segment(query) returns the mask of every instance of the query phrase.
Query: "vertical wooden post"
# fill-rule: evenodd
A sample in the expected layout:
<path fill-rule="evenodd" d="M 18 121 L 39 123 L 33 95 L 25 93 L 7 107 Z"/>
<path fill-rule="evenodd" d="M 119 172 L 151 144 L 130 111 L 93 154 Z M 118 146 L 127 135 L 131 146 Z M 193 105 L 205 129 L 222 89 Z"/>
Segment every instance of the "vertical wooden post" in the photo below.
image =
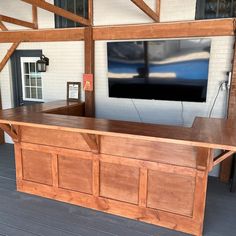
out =
<path fill-rule="evenodd" d="M 16 178 L 17 190 L 20 191 L 22 187 L 23 174 L 22 169 L 23 171 L 22 164 L 22 156 L 21 147 L 20 143 L 14 143 L 15 159 L 16 174 Z"/>
<path fill-rule="evenodd" d="M 210 165 L 211 162 L 213 158 L 213 153 L 211 149 L 207 148 L 197 148 L 197 161 L 196 184 L 194 198 L 193 218 L 194 218 L 199 227 L 197 236 L 198 235 L 202 235 L 204 218 L 205 212 L 205 208 L 206 196 L 207 188 L 208 172 Z"/>
<path fill-rule="evenodd" d="M 93 25 L 93 0 L 88 0 L 88 18 L 89 20 L 91 25 Z"/>
<path fill-rule="evenodd" d="M 5 142 L 4 135 L 4 131 L 1 129 L 0 130 L 0 144 L 6 143 Z M 2 110 L 2 104 L 1 93 L 1 89 L 0 91 L 0 110 Z"/>
<path fill-rule="evenodd" d="M 38 29 L 38 16 L 37 7 L 36 6 L 32 6 L 32 19 L 35 29 Z"/>
<path fill-rule="evenodd" d="M 228 109 L 228 119 L 234 119 L 236 122 L 236 41 L 235 39 L 234 46 L 234 54 L 232 62 L 232 69 L 231 86 L 229 98 Z M 233 157 L 229 157 L 231 158 L 228 158 L 221 163 L 220 172 L 220 181 L 226 183 L 228 183 L 230 179 L 231 172 L 233 160 Z"/>
<path fill-rule="evenodd" d="M 156 10 L 158 17 L 158 22 L 160 22 L 160 18 L 161 6 L 161 0 L 156 0 Z"/>
<path fill-rule="evenodd" d="M 85 45 L 85 74 L 93 74 L 94 76 L 94 45 L 93 34 L 93 30 L 91 26 L 85 28 L 85 35 L 84 39 Z M 88 117 L 94 117 L 95 115 L 95 94 L 94 90 L 95 88 L 94 84 L 95 84 L 93 81 L 93 90 L 91 91 L 85 91 L 85 116 Z"/>

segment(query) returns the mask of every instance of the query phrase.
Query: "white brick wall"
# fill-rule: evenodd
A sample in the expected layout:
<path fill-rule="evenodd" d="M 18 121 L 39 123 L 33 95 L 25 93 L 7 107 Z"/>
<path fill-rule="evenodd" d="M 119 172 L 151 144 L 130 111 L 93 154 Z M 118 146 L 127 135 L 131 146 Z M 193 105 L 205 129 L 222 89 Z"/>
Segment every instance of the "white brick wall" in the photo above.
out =
<path fill-rule="evenodd" d="M 107 70 L 106 41 L 97 41 L 95 49 L 96 105 L 96 113 L 97 117 L 112 119 L 139 121 L 138 115 L 132 102 L 134 102 L 144 122 L 178 125 L 182 125 L 181 112 L 181 102 L 143 100 L 117 99 L 108 97 L 108 87 Z M 84 51 L 82 42 L 61 42 L 57 43 L 22 43 L 18 49 L 42 49 L 44 54 L 50 58 L 50 65 L 47 72 L 43 76 L 44 86 L 44 90 L 43 94 L 46 101 L 60 99 L 64 99 L 66 95 L 66 81 L 81 81 L 84 67 L 83 55 Z M 184 126 L 190 126 L 196 116 L 207 116 L 217 92 L 220 81 L 227 79 L 225 73 L 231 69 L 231 65 L 233 37 L 213 37 L 212 42 L 209 77 L 207 103 L 184 103 Z M 124 24 L 143 23 L 152 22 L 152 20 L 148 17 L 130 1 L 124 0 L 94 0 L 94 25 Z M 161 3 L 161 22 L 169 21 L 192 20 L 195 18 L 195 10 L 196 0 L 163 0 Z M 0 1 L 0 13 L 26 20 L 31 21 L 31 6 L 18 0 Z M 0 81 L 2 93 L 3 108 L 7 108 L 12 107 L 11 80 L 11 75 L 9 62 L 0 75 Z M 54 28 L 54 15 L 43 10 L 39 10 L 39 28 Z M 221 90 L 213 114 L 214 117 L 224 117 L 226 106 L 226 92 Z M 0 44 L 1 58 L 5 53 L 9 47 L 9 44 Z M 144 0 L 152 9 L 156 9 L 156 0 Z M 6 25 L 12 29 L 16 29 L 21 28 L 8 24 Z M 48 2 L 53 2 L 53 0 L 48 0 Z"/>
<path fill-rule="evenodd" d="M 160 17 L 162 22 L 175 21 L 192 20 L 196 19 L 195 18 L 196 0 L 162 0 L 161 3 L 161 10 Z"/>

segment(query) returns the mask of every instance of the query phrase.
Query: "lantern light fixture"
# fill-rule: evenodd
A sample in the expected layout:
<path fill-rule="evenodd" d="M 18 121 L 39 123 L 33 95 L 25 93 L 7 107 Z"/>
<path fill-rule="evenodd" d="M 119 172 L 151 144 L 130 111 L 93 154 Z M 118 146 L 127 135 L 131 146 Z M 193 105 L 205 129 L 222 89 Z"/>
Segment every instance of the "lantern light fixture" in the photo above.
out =
<path fill-rule="evenodd" d="M 41 59 L 37 61 L 36 64 L 37 72 L 46 72 L 46 68 L 49 64 L 49 58 L 47 58 L 47 57 L 43 55 L 39 58 Z"/>

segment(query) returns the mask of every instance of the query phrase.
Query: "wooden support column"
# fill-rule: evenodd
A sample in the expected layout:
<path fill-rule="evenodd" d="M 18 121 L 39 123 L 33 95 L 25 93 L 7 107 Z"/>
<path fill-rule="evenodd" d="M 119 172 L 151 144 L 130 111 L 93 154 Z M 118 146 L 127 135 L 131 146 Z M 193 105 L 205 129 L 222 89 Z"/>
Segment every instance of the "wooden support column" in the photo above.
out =
<path fill-rule="evenodd" d="M 160 22 L 160 18 L 161 8 L 161 0 L 156 0 L 156 12 L 158 16 L 158 22 Z"/>
<path fill-rule="evenodd" d="M 0 72 L 1 72 L 11 56 L 14 52 L 20 43 L 21 42 L 15 42 L 17 43 L 13 43 L 11 47 L 8 51 L 4 58 L 3 59 L 0 64 Z"/>
<path fill-rule="evenodd" d="M 232 62 L 232 70 L 231 85 L 229 98 L 228 109 L 228 119 L 232 119 L 236 121 L 236 41 L 235 39 L 234 46 L 234 54 Z M 229 158 L 228 158 L 221 163 L 220 172 L 220 181 L 226 183 L 228 183 L 230 179 L 231 172 L 233 161 L 233 157 Z M 236 26 L 234 22 L 234 31 L 236 28 Z"/>
<path fill-rule="evenodd" d="M 93 0 L 88 0 L 88 17 L 91 24 L 92 26 L 93 24 Z"/>
<path fill-rule="evenodd" d="M 6 143 L 5 142 L 4 135 L 4 131 L 1 129 L 0 130 L 0 144 Z M 0 110 L 2 110 L 2 104 L 1 93 L 1 89 L 0 91 Z"/>
<path fill-rule="evenodd" d="M 32 6 L 32 21 L 34 25 L 35 29 L 38 29 L 38 14 L 37 7 L 36 6 Z"/>
<path fill-rule="evenodd" d="M 86 27 L 85 30 L 84 40 L 85 42 L 85 53 L 84 51 L 85 57 L 85 74 L 93 74 L 93 77 L 95 77 L 94 74 L 94 48 L 93 31 L 92 27 Z M 88 117 L 94 117 L 95 115 L 95 88 L 94 84 L 95 84 L 93 81 L 93 86 L 92 91 L 85 91 L 85 116 Z M 92 79 L 95 80 L 95 78 Z"/>

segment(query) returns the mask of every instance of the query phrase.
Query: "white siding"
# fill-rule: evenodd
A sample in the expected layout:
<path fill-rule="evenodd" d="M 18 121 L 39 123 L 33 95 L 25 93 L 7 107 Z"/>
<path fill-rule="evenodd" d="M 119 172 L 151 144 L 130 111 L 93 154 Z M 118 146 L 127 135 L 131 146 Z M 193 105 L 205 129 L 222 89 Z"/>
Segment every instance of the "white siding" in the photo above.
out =
<path fill-rule="evenodd" d="M 161 20 L 162 22 L 175 21 L 192 20 L 196 19 L 195 18 L 196 0 L 162 0 L 161 3 L 161 15 L 160 13 Z"/>

